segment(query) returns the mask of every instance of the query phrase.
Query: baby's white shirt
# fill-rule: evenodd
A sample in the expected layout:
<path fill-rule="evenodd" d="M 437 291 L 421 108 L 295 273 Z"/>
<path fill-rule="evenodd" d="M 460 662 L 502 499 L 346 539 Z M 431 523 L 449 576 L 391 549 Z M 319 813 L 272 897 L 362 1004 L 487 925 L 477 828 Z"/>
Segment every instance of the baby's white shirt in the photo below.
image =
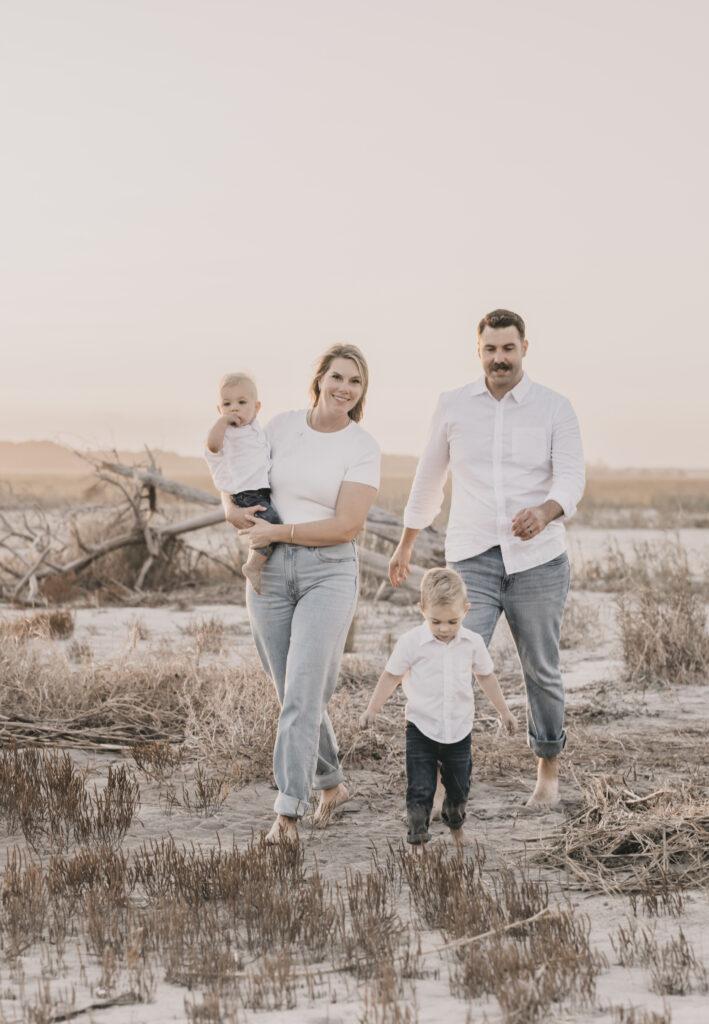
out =
<path fill-rule="evenodd" d="M 402 684 L 407 700 L 405 715 L 423 734 L 434 741 L 448 744 L 460 741 L 472 730 L 474 715 L 474 698 L 472 674 L 488 675 L 494 671 L 493 662 L 481 636 L 461 626 L 455 637 L 447 644 L 434 638 L 429 625 L 425 622 L 399 637 L 385 670 L 396 677 L 406 674 Z"/>
<path fill-rule="evenodd" d="M 364 483 L 378 489 L 380 477 L 380 450 L 375 438 L 353 421 L 342 430 L 330 433 L 315 431 L 307 423 L 307 410 L 296 410 L 277 415 L 266 425 L 266 434 L 271 446 L 271 498 L 283 522 L 295 524 L 333 518 L 342 482 Z"/>
<path fill-rule="evenodd" d="M 215 454 L 205 447 L 205 457 L 215 485 L 219 491 L 235 494 L 243 491 L 269 488 L 270 452 L 269 442 L 263 429 L 256 419 L 252 423 L 237 427 L 227 426 L 221 451 Z"/>

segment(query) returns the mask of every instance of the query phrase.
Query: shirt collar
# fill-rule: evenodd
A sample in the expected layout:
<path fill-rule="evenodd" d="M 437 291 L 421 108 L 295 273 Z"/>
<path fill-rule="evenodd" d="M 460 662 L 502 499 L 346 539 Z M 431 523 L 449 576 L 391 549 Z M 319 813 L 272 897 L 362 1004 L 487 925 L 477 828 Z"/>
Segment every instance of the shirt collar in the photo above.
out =
<path fill-rule="evenodd" d="M 526 398 L 531 388 L 533 383 L 526 371 L 518 384 L 508 393 L 513 397 L 517 404 L 521 404 Z M 483 394 L 490 394 L 486 384 L 485 376 L 483 375 L 470 384 L 469 389 L 470 396 L 475 396 Z"/>
<path fill-rule="evenodd" d="M 428 623 L 425 620 L 421 627 L 421 635 L 419 643 L 420 646 L 430 642 L 440 643 L 443 644 L 443 642 L 438 640 L 433 634 Z M 456 644 L 466 637 L 463 636 L 463 627 L 461 626 L 456 634 L 446 646 Z"/>

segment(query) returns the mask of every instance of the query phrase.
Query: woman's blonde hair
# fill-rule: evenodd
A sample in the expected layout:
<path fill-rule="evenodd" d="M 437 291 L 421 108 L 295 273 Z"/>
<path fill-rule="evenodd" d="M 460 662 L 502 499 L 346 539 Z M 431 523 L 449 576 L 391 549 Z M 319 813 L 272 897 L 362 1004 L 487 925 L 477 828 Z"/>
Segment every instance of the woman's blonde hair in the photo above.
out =
<path fill-rule="evenodd" d="M 356 363 L 362 384 L 362 393 L 357 403 L 349 412 L 349 416 L 353 421 L 358 422 L 362 419 L 368 385 L 368 366 L 365 358 L 359 348 L 350 344 L 339 344 L 333 346 L 324 353 L 319 362 L 310 386 L 313 408 L 317 406 L 320 398 L 320 381 L 329 369 L 333 361 L 337 358 L 350 359 Z"/>

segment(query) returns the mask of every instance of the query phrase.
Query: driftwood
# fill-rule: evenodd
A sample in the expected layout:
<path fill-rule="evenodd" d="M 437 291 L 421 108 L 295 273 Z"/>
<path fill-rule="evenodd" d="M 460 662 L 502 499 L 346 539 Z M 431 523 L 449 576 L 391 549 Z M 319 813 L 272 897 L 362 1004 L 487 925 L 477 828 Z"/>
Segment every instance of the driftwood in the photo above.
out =
<path fill-rule="evenodd" d="M 148 453 L 151 465 L 147 468 L 125 466 L 118 461 L 94 461 L 87 458 L 98 478 L 118 488 L 125 497 L 124 508 L 133 514 L 133 528 L 97 544 L 89 544 L 81 537 L 76 522 L 71 522 L 75 543 L 81 553 L 68 561 L 57 560 L 67 545 L 59 545 L 43 514 L 38 525 L 32 525 L 24 515 L 22 526 L 15 526 L 0 514 L 0 524 L 5 531 L 0 540 L 0 546 L 11 552 L 15 565 L 6 560 L 0 567 L 12 580 L 1 588 L 5 596 L 18 601 L 26 589 L 29 602 L 37 598 L 39 581 L 54 576 L 74 576 L 105 555 L 128 546 L 144 546 L 146 554 L 135 581 L 134 592 L 140 594 L 151 567 L 165 557 L 164 545 L 185 534 L 224 522 L 220 496 L 163 477 Z M 372 538 L 394 545 L 399 541 L 403 523 L 397 515 L 375 505 L 370 511 L 360 542 L 360 561 L 364 570 L 381 583 L 378 596 L 388 591 L 388 556 L 368 546 Z M 165 492 L 188 503 L 212 506 L 211 511 L 173 523 L 154 525 L 151 520 L 156 511 L 156 491 Z M 416 542 L 416 557 L 424 565 L 442 564 L 444 560 L 443 535 L 435 529 L 429 528 L 420 532 Z M 402 594 L 417 595 L 424 570 L 420 565 L 412 565 L 410 575 L 400 589 Z M 236 568 L 205 552 L 200 553 L 235 572 Z M 23 543 L 29 556 L 20 550 Z"/>

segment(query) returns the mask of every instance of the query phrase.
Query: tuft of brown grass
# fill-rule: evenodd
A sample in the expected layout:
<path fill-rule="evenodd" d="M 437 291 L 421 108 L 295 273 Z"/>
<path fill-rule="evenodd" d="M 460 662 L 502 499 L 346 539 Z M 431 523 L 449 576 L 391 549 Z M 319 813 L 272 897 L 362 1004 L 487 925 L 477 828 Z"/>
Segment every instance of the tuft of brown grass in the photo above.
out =
<path fill-rule="evenodd" d="M 629 680 L 646 686 L 705 681 L 709 670 L 709 635 L 706 628 L 706 612 L 703 600 L 692 580 L 686 553 L 679 545 L 666 547 L 655 559 L 655 567 L 648 561 L 631 576 L 630 587 L 616 596 L 617 618 L 624 659 Z"/>
<path fill-rule="evenodd" d="M 69 754 L 55 750 L 39 751 L 35 748 L 22 750 L 12 747 L 0 752 L 0 816 L 5 818 L 11 833 L 19 828 L 30 846 L 37 851 L 48 848 L 61 848 L 68 843 L 116 845 L 126 836 L 139 804 L 139 787 L 131 773 L 123 766 L 109 768 L 105 787 L 88 791 L 84 773 L 75 766 Z"/>
<path fill-rule="evenodd" d="M 67 610 L 53 610 L 20 617 L 0 620 L 0 637 L 6 637 L 22 642 L 33 638 L 48 639 L 65 639 L 73 634 L 75 626 L 75 616 Z"/>

